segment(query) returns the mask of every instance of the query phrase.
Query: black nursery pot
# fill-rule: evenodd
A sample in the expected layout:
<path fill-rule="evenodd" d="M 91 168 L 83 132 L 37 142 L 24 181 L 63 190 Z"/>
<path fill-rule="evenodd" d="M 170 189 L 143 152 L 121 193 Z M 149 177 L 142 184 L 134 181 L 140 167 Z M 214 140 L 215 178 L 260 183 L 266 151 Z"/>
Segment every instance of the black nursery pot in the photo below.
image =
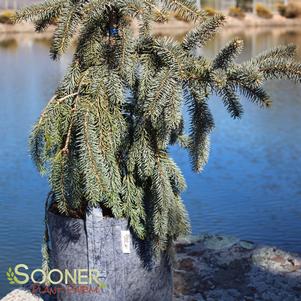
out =
<path fill-rule="evenodd" d="M 165 256 L 154 263 L 151 269 L 147 268 L 141 259 L 135 246 L 133 236 L 128 232 L 127 221 L 124 219 L 118 219 L 103 217 L 101 209 L 93 208 L 86 217 L 86 220 L 70 218 L 57 215 L 51 212 L 47 213 L 50 240 L 51 268 L 63 271 L 67 270 L 72 273 L 79 270 L 87 270 L 91 272 L 95 269 L 100 275 L 100 280 L 106 288 L 97 289 L 97 285 L 82 285 L 72 288 L 68 285 L 61 284 L 57 286 L 58 290 L 58 301 L 171 301 L 173 292 L 172 269 Z"/>

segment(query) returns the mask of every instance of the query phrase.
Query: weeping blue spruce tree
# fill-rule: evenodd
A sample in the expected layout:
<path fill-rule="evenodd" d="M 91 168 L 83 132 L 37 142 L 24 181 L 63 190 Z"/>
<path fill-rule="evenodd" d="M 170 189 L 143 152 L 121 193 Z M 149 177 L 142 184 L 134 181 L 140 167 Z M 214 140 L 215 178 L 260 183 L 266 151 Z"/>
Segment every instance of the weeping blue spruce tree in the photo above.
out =
<path fill-rule="evenodd" d="M 212 94 L 218 95 L 232 117 L 239 118 L 243 112 L 239 96 L 243 95 L 249 100 L 262 107 L 270 106 L 271 101 L 263 86 L 264 81 L 272 79 L 289 79 L 300 83 L 301 65 L 294 61 L 295 47 L 291 45 L 275 48 L 240 64 L 235 61 L 243 48 L 243 42 L 237 38 L 231 41 L 211 60 L 196 54 L 195 48 L 204 46 L 225 23 L 225 17 L 219 13 L 210 18 L 195 6 L 191 0 L 48 0 L 18 11 L 16 21 L 34 21 L 37 31 L 42 31 L 55 21 L 56 26 L 50 51 L 53 60 L 59 59 L 66 51 L 75 37 L 75 49 L 72 62 L 66 74 L 34 127 L 30 139 L 30 146 L 32 157 L 39 171 L 48 175 L 53 195 L 51 210 L 63 216 L 83 218 L 90 207 L 101 207 L 106 214 L 116 219 L 125 218 L 134 236 L 141 242 L 146 242 L 150 250 L 147 256 L 157 257 L 171 252 L 173 241 L 189 232 L 189 223 L 186 210 L 181 199 L 181 193 L 186 187 L 184 178 L 168 151 L 169 146 L 177 144 L 188 151 L 194 171 L 201 172 L 208 158 L 209 136 L 214 126 L 214 119 L 208 107 L 208 100 Z M 180 42 L 170 38 L 154 36 L 151 31 L 152 22 L 165 23 L 173 14 L 196 25 Z M 46 232 L 43 252 L 46 270 L 48 263 L 48 236 Z M 133 18 L 139 21 L 139 34 L 134 36 L 131 27 Z M 189 109 L 190 123 L 183 122 L 183 104 Z"/>

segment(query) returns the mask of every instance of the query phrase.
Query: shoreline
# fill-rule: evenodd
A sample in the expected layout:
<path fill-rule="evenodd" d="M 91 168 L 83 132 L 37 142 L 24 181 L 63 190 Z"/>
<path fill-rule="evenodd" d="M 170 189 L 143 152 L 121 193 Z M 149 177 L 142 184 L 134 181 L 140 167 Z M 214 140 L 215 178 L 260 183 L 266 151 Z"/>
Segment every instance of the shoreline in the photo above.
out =
<path fill-rule="evenodd" d="M 296 28 L 301 27 L 301 18 L 288 19 L 277 14 L 270 19 L 264 19 L 256 16 L 252 14 L 246 14 L 246 17 L 242 20 L 228 16 L 226 16 L 226 22 L 223 28 L 226 29 L 241 29 L 243 28 L 248 30 L 258 28 Z M 163 24 L 154 23 L 152 27 L 153 29 L 153 33 L 167 34 L 171 32 L 179 33 L 184 33 L 190 30 L 194 27 L 194 24 L 176 20 L 177 19 L 172 19 L 168 22 Z M 13 25 L 0 24 L 0 34 L 23 33 L 35 33 L 35 29 L 33 23 L 22 23 Z M 50 26 L 45 32 L 39 34 L 39 35 L 48 34 L 53 32 L 55 28 L 54 26 Z M 133 20 L 132 27 L 135 33 L 138 29 L 138 24 L 137 20 Z"/>

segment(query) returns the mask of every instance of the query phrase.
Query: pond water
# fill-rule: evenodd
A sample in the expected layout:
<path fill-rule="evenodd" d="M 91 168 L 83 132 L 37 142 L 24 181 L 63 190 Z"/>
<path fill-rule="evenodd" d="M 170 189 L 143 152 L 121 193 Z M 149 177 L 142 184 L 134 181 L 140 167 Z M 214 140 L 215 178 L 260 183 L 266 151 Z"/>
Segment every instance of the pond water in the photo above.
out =
<path fill-rule="evenodd" d="M 190 215 L 193 234 L 204 232 L 230 234 L 248 240 L 275 245 L 287 250 L 301 252 L 301 126 L 301 87 L 286 81 L 268 82 L 266 87 L 275 102 L 271 109 L 261 109 L 243 99 L 245 114 L 241 120 L 232 120 L 225 110 L 220 99 L 213 97 L 209 102 L 216 121 L 216 128 L 213 133 L 210 160 L 203 173 L 197 175 L 192 173 L 186 152 L 174 148 L 170 151 L 183 171 L 189 186 L 183 196 Z M 51 62 L 48 55 L 49 40 L 38 36 L 26 35 L 0 35 L 0 196 L 0 297 L 12 289 L 5 278 L 5 273 L 9 267 L 23 262 L 33 268 L 40 268 L 40 252 L 43 229 L 44 202 L 49 188 L 46 180 L 40 177 L 33 166 L 28 153 L 27 138 L 33 124 L 51 96 L 69 61 L 69 56 L 58 63 Z M 301 32 L 294 30 L 267 29 L 254 31 L 224 31 L 203 50 L 205 54 L 211 56 L 232 37 L 239 36 L 245 40 L 246 48 L 240 59 L 245 59 L 271 46 L 292 42 L 301 45 Z"/>

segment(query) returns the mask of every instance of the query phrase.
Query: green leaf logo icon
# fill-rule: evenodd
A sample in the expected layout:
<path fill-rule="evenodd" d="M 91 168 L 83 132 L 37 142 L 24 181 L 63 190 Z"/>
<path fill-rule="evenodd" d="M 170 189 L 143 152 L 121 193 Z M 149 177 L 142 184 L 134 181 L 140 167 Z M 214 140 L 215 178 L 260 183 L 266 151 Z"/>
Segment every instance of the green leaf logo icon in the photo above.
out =
<path fill-rule="evenodd" d="M 7 279 L 8 279 L 10 284 L 12 284 L 12 285 L 17 283 L 17 278 L 16 278 L 14 273 L 11 267 L 9 267 L 8 271 L 6 273 Z"/>
<path fill-rule="evenodd" d="M 104 282 L 100 282 L 98 285 L 98 286 L 100 289 L 104 289 L 108 287 L 107 286 Z"/>

